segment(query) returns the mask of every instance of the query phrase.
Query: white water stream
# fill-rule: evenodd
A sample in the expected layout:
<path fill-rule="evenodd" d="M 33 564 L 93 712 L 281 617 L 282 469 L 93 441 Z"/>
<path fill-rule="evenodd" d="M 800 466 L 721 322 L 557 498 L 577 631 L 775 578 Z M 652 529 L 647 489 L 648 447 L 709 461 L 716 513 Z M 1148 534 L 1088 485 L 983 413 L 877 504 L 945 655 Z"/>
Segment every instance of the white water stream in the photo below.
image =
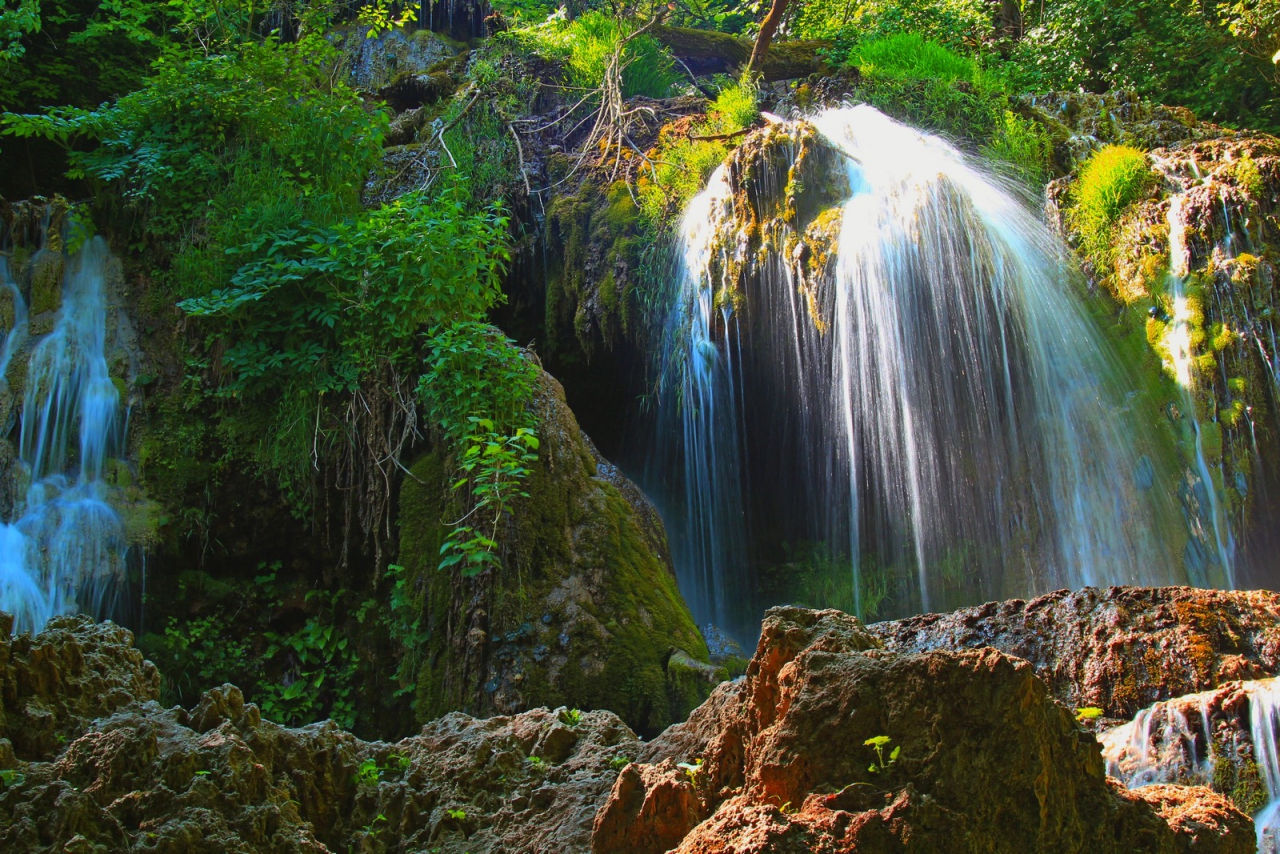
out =
<path fill-rule="evenodd" d="M 108 502 L 104 470 L 118 437 L 120 400 L 104 356 L 106 309 L 104 282 L 109 255 L 105 240 L 93 237 L 67 263 L 59 312 L 53 327 L 31 350 L 21 417 L 18 463 L 26 487 L 10 519 L 0 526 L 0 609 L 16 614 L 15 631 L 38 630 L 53 615 L 80 612 L 102 617 L 109 614 L 124 579 L 126 549 L 122 521 Z M 0 269 L 15 301 L 15 326 L 7 335 L 0 361 L 5 368 L 21 348 L 27 333 L 26 307 L 6 265 Z"/>
<path fill-rule="evenodd" d="M 1128 382 L 1084 310 L 1079 277 L 1063 244 L 1014 195 L 943 140 L 911 129 L 866 106 L 827 109 L 810 119 L 825 140 L 843 155 L 835 160 L 850 193 L 841 207 L 835 270 L 821 323 L 812 320 L 785 258 L 745 258 L 747 239 L 733 232 L 735 195 L 723 166 L 689 205 L 681 225 L 681 284 L 671 316 L 663 373 L 681 378 L 667 406 L 680 412 L 679 455 L 683 460 L 683 511 L 670 527 L 682 587 L 699 621 L 752 626 L 757 614 L 740 615 L 750 579 L 748 545 L 758 529 L 787 514 L 806 519 L 834 553 L 848 553 L 855 599 L 864 565 L 895 568 L 912 586 L 912 605 L 921 611 L 954 604 L 956 588 L 973 601 L 1091 585 L 1185 583 L 1187 579 L 1153 508 L 1173 492 L 1170 474 L 1140 446 L 1144 426 L 1127 411 Z M 745 266 L 751 270 L 743 307 L 723 297 L 736 283 L 717 280 L 718 272 Z M 779 424 L 762 440 L 761 418 Z"/>
<path fill-rule="evenodd" d="M 1214 763 L 1233 760 L 1216 754 L 1222 750 L 1249 750 L 1266 791 L 1267 803 L 1254 816 L 1259 854 L 1280 853 L 1280 751 L 1277 746 L 1277 730 L 1280 726 L 1280 679 L 1241 682 L 1240 689 L 1247 697 L 1249 711 L 1246 730 L 1233 714 L 1215 745 L 1215 724 L 1222 716 L 1221 709 L 1211 708 L 1215 691 L 1161 702 L 1139 712 L 1133 721 L 1099 735 L 1109 774 L 1131 788 L 1160 783 L 1208 785 L 1214 782 Z"/>

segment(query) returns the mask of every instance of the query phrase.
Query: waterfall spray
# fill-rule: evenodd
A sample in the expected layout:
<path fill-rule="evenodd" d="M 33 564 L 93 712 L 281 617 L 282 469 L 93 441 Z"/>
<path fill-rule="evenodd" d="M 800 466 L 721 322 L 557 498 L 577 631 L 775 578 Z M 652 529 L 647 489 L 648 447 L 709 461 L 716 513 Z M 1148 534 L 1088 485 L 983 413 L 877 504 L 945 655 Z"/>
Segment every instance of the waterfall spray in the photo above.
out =
<path fill-rule="evenodd" d="M 819 287 L 802 292 L 785 248 L 804 238 L 742 215 L 752 193 L 735 191 L 723 166 L 689 206 L 682 224 L 680 286 L 670 318 L 664 372 L 681 377 L 666 404 L 681 413 L 682 451 L 685 504 L 672 538 L 683 585 L 698 618 L 733 624 L 735 604 L 722 596 L 751 586 L 752 538 L 782 515 L 799 516 L 832 551 L 847 549 L 857 610 L 868 567 L 893 575 L 900 611 L 955 606 L 983 597 L 1025 596 L 1065 586 L 1184 583 L 1162 522 L 1171 511 L 1172 473 L 1156 441 L 1142 435 L 1128 399 L 1130 384 L 1075 292 L 1082 281 L 1062 243 L 1005 188 L 941 139 L 915 131 L 866 106 L 826 109 L 810 120 L 837 157 L 821 180 L 846 186 L 831 266 Z M 758 614 L 737 614 L 737 626 L 750 626 Z M 753 252 L 751 228 L 768 233 Z M 787 484 L 761 482 L 767 468 Z"/>

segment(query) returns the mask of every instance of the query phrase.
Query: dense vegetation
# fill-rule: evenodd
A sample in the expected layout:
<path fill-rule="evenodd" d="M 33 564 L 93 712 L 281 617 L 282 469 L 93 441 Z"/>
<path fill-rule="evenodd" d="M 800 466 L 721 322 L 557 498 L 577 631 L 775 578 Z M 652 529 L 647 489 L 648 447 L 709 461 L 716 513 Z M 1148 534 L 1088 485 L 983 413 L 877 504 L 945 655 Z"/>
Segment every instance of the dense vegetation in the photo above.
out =
<path fill-rule="evenodd" d="M 494 3 L 488 29 L 431 70 L 432 95 L 418 99 L 411 133 L 393 124 L 386 91 L 360 91 L 344 73 L 344 41 L 415 25 L 419 3 L 270 3 L 241 0 L 6 0 L 0 7 L 0 154 L 9 164 L 0 193 L 60 190 L 90 199 L 98 221 L 146 285 L 144 309 L 157 319 L 178 313 L 166 385 L 147 408 L 153 426 L 139 455 L 148 491 L 168 510 L 162 535 L 173 552 L 210 551 L 218 491 L 265 484 L 299 523 L 329 534 L 341 581 L 326 592 L 291 584 L 274 561 L 242 571 L 254 584 L 237 589 L 192 570 L 171 593 L 214 603 L 206 613 L 173 614 L 151 640 L 177 697 L 226 678 L 251 686 L 271 713 L 298 723 L 326 714 L 354 722 L 358 655 L 341 626 L 364 625 L 395 657 L 394 692 L 412 693 L 422 593 L 397 564 L 390 516 L 411 449 L 443 448 L 461 507 L 439 551 L 439 569 L 464 576 L 504 571 L 503 538 L 542 440 L 531 407 L 539 367 L 494 325 L 514 259 L 542 239 L 560 256 L 543 299 L 542 351 L 566 360 L 565 325 L 588 355 L 592 336 L 643 338 L 665 237 L 679 211 L 779 94 L 748 69 L 694 74 L 656 25 L 753 38 L 767 9 L 757 0 L 689 0 L 647 7 L 509 0 Z M 850 95 L 951 138 L 1037 191 L 1052 176 L 1049 136 L 1016 109 L 1016 96 L 1059 89 L 1130 89 L 1231 126 L 1280 130 L 1275 64 L 1280 3 L 1062 0 L 1022 6 L 973 0 L 810 0 L 787 7 L 776 42 L 810 39 L 827 67 L 846 76 Z M 1103 261 L 1113 225 L 1149 176 L 1142 152 L 1115 147 L 1094 158 L 1068 202 L 1087 254 Z M 840 604 L 844 558 L 798 543 L 786 567 L 791 591 L 820 604 Z M 276 614 L 292 598 L 307 616 L 249 641 L 231 625 L 238 614 Z M 407 187 L 392 142 L 422 144 L 421 180 Z M 565 307 L 557 293 L 590 288 L 605 318 L 591 331 L 582 304 Z M 809 82 L 796 81 L 786 96 L 803 108 L 811 96 Z M 874 577 L 862 597 L 877 604 L 893 593 Z M 590 284 L 588 268 L 607 270 Z"/>

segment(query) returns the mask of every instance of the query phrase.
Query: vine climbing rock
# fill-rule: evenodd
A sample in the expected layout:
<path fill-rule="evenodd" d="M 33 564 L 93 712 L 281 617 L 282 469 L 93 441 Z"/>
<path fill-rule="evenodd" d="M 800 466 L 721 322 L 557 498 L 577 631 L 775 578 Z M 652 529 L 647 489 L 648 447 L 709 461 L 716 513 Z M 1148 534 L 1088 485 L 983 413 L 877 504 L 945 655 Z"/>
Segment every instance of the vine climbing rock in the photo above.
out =
<path fill-rule="evenodd" d="M 1030 664 L 990 648 L 903 654 L 890 652 L 854 618 L 836 611 L 811 611 L 787 607 L 768 611 L 760 642 L 744 681 L 720 688 L 708 714 L 672 729 L 646 751 L 646 756 L 699 748 L 703 763 L 691 776 L 701 798 L 701 820 L 674 849 L 682 854 L 713 852 L 876 852 L 884 851 L 1095 852 L 1253 851 L 1252 821 L 1220 796 L 1200 787 L 1169 787 L 1154 799 L 1125 791 L 1106 778 L 1099 745 L 1048 692 Z M 620 835 L 619 818 L 632 818 L 627 838 L 658 843 L 632 850 L 659 852 L 670 841 L 652 832 L 655 823 L 679 810 L 670 777 L 641 768 L 619 779 L 596 819 L 594 851 L 605 854 Z M 635 781 L 652 782 L 652 792 L 635 790 Z M 875 753 L 871 741 L 882 741 L 884 753 Z M 691 755 L 662 757 L 691 763 Z M 664 795 L 671 804 L 651 803 Z"/>
<path fill-rule="evenodd" d="M 690 713 L 728 673 L 705 666 L 709 652 L 678 590 L 660 518 L 639 489 L 599 456 L 567 406 L 559 383 L 543 373 L 533 396 L 540 444 L 537 460 L 523 485 L 528 497 L 513 502 L 510 523 L 500 531 L 503 567 L 469 578 L 436 569 L 447 522 L 466 513 L 451 490 L 450 462 L 438 451 L 416 460 L 401 492 L 399 517 L 401 557 L 415 588 L 426 589 L 424 607 L 429 637 L 418 679 L 417 710 L 424 720 L 457 708 L 478 714 L 509 714 L 540 705 L 611 709 L 643 734 L 654 734 Z"/>

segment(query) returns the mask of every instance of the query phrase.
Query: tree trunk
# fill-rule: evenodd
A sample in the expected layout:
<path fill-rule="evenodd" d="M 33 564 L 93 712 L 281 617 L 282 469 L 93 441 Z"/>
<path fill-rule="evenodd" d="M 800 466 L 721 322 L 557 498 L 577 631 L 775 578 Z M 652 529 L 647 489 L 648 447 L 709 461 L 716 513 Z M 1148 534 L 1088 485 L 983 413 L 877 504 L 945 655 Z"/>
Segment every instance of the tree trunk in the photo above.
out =
<path fill-rule="evenodd" d="M 647 33 L 666 46 L 696 74 L 738 73 L 749 64 L 754 49 L 750 40 L 712 31 L 658 25 L 651 28 Z M 817 54 L 820 49 L 830 47 L 831 43 L 824 40 L 787 40 L 773 46 L 764 55 L 758 71 L 766 82 L 799 78 L 823 72 L 827 69 Z"/>
<path fill-rule="evenodd" d="M 781 23 L 784 15 L 789 4 L 789 0 L 773 0 L 771 8 L 762 25 L 755 42 L 748 67 L 749 74 L 753 77 L 761 72 L 774 35 Z"/>

